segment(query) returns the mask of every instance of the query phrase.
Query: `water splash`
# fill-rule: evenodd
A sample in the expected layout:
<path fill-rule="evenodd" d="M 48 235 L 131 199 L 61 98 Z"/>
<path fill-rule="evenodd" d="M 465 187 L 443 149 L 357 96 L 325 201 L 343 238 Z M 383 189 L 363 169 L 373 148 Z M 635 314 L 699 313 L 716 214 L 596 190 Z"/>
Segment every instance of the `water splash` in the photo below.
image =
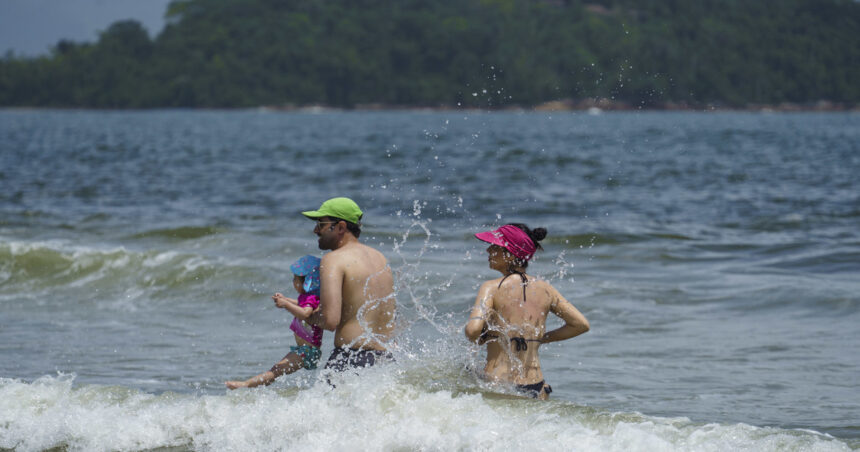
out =
<path fill-rule="evenodd" d="M 93 450 L 135 450 L 167 448 L 182 450 L 467 450 L 523 450 L 540 443 L 541 450 L 626 451 L 741 450 L 772 451 L 849 451 L 849 444 L 815 432 L 754 427 L 743 424 L 696 424 L 684 418 L 661 418 L 632 413 L 610 412 L 561 401 L 539 402 L 528 399 L 485 393 L 479 388 L 436 389 L 414 383 L 432 380 L 418 369 L 393 372 L 388 366 L 379 366 L 337 381 L 336 389 L 321 380 L 304 390 L 264 387 L 215 395 L 165 393 L 156 395 L 120 387 L 74 384 L 74 375 L 43 377 L 31 383 L 0 378 L 0 447 L 22 451 L 33 451 L 60 448 L 72 451 Z"/>

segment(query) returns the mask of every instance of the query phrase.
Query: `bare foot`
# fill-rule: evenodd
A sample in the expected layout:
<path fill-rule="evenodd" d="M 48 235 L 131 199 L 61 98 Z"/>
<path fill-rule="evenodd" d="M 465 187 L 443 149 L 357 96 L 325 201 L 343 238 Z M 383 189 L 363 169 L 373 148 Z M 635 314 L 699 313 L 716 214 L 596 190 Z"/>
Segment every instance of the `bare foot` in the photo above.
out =
<path fill-rule="evenodd" d="M 247 382 L 241 381 L 229 381 L 225 382 L 226 387 L 232 390 L 234 389 L 241 388 L 247 388 L 248 386 Z"/>

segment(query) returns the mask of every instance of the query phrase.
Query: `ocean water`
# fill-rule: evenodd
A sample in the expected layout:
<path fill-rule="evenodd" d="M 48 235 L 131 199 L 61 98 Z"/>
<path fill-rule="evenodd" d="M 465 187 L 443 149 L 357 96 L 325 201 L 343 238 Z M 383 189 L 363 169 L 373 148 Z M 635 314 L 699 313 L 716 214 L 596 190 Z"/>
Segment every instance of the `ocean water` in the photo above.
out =
<path fill-rule="evenodd" d="M 841 451 L 860 448 L 860 114 L 666 113 L 382 112 L 159 111 L 135 112 L 0 110 L 0 450 L 523 450 L 710 450 Z M 268 296 L 277 291 L 292 292 L 288 265 L 303 254 L 319 254 L 311 223 L 298 214 L 333 196 L 351 196 L 366 210 L 362 240 L 386 253 L 396 274 L 398 306 L 397 362 L 336 378 L 332 389 L 319 371 L 300 371 L 262 389 L 226 391 L 223 381 L 248 377 L 268 368 L 293 346 L 289 313 L 276 309 Z M 554 391 L 548 403 L 525 399 L 483 382 L 473 370 L 482 366 L 483 352 L 466 341 L 461 332 L 480 283 L 495 276 L 486 265 L 485 246 L 471 234 L 511 221 L 546 227 L 550 233 L 529 272 L 551 281 L 592 323 L 586 335 L 541 347 L 543 370 Z M 331 333 L 325 334 L 323 356 L 331 351 Z"/>

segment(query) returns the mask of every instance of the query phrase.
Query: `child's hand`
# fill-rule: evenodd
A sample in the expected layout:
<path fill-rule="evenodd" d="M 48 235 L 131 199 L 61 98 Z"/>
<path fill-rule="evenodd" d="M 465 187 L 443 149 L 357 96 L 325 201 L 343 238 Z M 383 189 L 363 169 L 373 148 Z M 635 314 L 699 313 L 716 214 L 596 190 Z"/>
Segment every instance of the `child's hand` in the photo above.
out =
<path fill-rule="evenodd" d="M 291 299 L 284 296 L 280 293 L 277 293 L 271 297 L 278 308 L 285 308 L 291 304 L 297 304 L 297 301 Z"/>

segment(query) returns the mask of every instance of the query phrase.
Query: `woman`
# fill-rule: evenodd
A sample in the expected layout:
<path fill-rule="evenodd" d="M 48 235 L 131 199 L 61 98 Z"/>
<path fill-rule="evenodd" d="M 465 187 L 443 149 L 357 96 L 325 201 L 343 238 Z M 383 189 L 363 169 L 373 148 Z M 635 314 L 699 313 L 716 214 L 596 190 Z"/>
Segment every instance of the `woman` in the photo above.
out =
<path fill-rule="evenodd" d="M 487 343 L 487 361 L 484 371 L 485 377 L 493 381 L 514 384 L 519 391 L 529 396 L 543 400 L 547 399 L 551 389 L 545 382 L 541 369 L 538 351 L 540 344 L 564 340 L 583 334 L 589 330 L 588 320 L 548 282 L 524 273 L 536 250 L 541 248 L 538 242 L 546 237 L 547 229 L 537 228 L 533 231 L 523 224 L 508 224 L 495 230 L 476 234 L 477 239 L 491 244 L 488 248 L 490 268 L 500 272 L 502 277 L 485 282 L 480 288 L 465 331 L 467 338 L 481 345 Z M 545 332 L 546 319 L 549 311 L 561 318 L 566 324 L 552 331 Z"/>

